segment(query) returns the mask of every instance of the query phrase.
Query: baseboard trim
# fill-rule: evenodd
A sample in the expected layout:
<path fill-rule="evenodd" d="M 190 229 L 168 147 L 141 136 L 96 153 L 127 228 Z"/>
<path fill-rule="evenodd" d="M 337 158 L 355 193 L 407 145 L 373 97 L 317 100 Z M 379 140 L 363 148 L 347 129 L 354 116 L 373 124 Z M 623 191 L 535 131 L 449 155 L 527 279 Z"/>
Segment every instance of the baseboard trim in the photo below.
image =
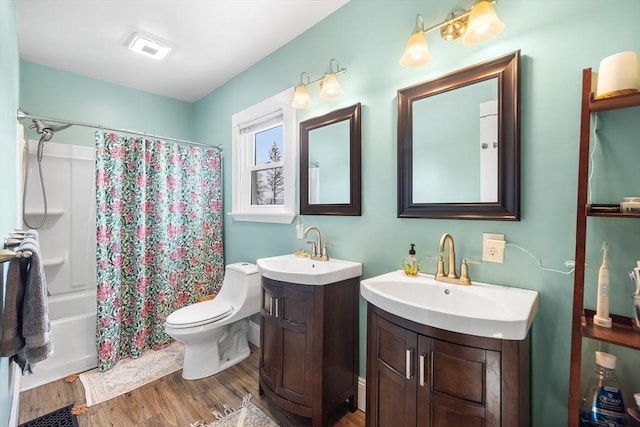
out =
<path fill-rule="evenodd" d="M 362 412 L 366 412 L 366 381 L 363 377 L 358 377 L 358 409 L 362 411 Z"/>
<path fill-rule="evenodd" d="M 250 319 L 249 324 L 249 328 L 247 336 L 247 338 L 249 342 L 257 347 L 260 347 L 260 327 L 257 323 L 253 322 Z"/>

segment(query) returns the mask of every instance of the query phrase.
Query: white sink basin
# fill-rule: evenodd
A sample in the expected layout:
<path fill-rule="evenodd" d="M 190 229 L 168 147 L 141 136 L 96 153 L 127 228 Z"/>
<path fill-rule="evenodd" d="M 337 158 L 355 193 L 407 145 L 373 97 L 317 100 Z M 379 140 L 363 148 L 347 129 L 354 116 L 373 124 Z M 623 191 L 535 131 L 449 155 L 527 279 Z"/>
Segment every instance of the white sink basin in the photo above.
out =
<path fill-rule="evenodd" d="M 361 281 L 361 294 L 370 303 L 390 313 L 417 323 L 455 332 L 485 337 L 513 340 L 521 340 L 526 338 L 529 329 L 538 310 L 539 303 L 538 292 L 530 290 L 476 282 L 469 286 L 451 284 L 435 281 L 432 276 L 420 274 L 416 277 L 409 277 L 399 270 Z"/>
<path fill-rule="evenodd" d="M 315 260 L 291 254 L 267 258 L 262 258 L 257 260 L 258 271 L 265 277 L 275 280 L 292 283 L 308 285 L 324 285 L 344 280 L 361 276 L 362 272 L 362 263 L 333 259 L 327 261 Z"/>

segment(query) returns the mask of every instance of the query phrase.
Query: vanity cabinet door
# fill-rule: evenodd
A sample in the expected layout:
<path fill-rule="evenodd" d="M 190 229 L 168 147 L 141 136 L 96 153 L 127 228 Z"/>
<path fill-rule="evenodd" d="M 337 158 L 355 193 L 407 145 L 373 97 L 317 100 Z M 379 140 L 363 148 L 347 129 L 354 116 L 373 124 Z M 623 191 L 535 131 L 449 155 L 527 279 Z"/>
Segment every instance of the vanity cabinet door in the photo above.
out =
<path fill-rule="evenodd" d="M 278 299 L 278 324 L 280 339 L 278 351 L 280 355 L 279 368 L 275 391 L 282 397 L 292 402 L 302 405 L 311 406 L 312 375 L 313 337 L 313 293 L 297 290 L 295 284 L 281 287 L 281 293 Z"/>
<path fill-rule="evenodd" d="M 501 396 L 500 386 L 501 382 L 501 361 L 500 352 L 466 346 L 421 336 L 419 336 L 419 344 L 423 365 L 422 369 L 425 373 L 425 380 L 420 382 L 418 392 L 418 425 L 486 427 L 500 426 Z"/>
<path fill-rule="evenodd" d="M 260 314 L 261 318 L 260 337 L 261 348 L 260 355 L 260 378 L 270 390 L 275 390 L 275 380 L 277 373 L 280 358 L 279 351 L 280 346 L 278 344 L 279 338 L 278 334 L 279 330 L 277 319 L 275 316 L 275 306 L 280 288 L 263 280 L 262 293 L 262 300 Z M 262 394 L 261 388 L 259 393 Z"/>
<path fill-rule="evenodd" d="M 416 374 L 417 334 L 387 321 L 369 311 L 368 315 L 367 386 L 367 398 L 366 425 L 382 427 L 416 427 Z M 421 427 L 425 427 L 429 424 L 417 424 Z"/>
<path fill-rule="evenodd" d="M 288 401 L 300 405 L 311 406 L 313 331 L 313 292 L 298 290 L 299 286 L 276 282 L 263 278 L 261 316 L 261 339 L 260 374 L 262 382 L 272 391 Z"/>

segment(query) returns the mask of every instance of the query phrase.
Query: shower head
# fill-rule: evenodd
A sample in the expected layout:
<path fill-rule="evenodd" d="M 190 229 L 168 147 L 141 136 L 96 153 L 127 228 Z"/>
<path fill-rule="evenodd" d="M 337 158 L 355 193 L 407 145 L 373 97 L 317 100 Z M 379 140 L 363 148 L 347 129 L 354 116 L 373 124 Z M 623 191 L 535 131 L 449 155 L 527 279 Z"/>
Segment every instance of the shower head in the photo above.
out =
<path fill-rule="evenodd" d="M 51 135 L 45 141 L 50 140 L 54 132 L 60 131 L 65 129 L 71 126 L 71 124 L 62 124 L 55 126 L 48 124 L 44 123 L 41 119 L 33 119 L 33 124 L 34 122 L 38 134 L 41 134 L 46 131 L 50 131 Z"/>
<path fill-rule="evenodd" d="M 40 142 L 47 142 L 51 140 L 54 134 L 54 132 L 49 128 L 44 128 L 41 133 L 40 131 L 38 132 L 43 134 L 42 135 L 40 139 Z"/>
<path fill-rule="evenodd" d="M 44 143 L 49 141 L 53 138 L 54 134 L 54 132 L 49 128 L 43 128 L 41 132 L 39 131 L 37 132 L 42 133 L 42 135 L 39 140 L 37 148 L 37 155 L 36 153 L 38 164 L 42 161 L 44 147 Z"/>

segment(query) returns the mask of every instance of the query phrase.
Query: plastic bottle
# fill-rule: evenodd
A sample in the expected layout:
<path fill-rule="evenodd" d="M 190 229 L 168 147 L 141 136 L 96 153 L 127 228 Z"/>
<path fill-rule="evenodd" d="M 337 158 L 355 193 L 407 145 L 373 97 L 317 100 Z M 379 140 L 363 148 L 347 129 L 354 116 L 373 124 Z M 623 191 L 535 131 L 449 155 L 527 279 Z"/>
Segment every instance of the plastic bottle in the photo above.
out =
<path fill-rule="evenodd" d="M 596 351 L 596 366 L 590 377 L 581 402 L 580 413 L 580 427 L 600 426 L 613 427 L 627 426 L 627 420 L 619 383 L 615 374 L 616 357 L 610 354 Z"/>
<path fill-rule="evenodd" d="M 402 266 L 404 273 L 409 276 L 417 276 L 419 270 L 418 261 L 416 257 L 416 253 L 414 248 L 415 244 L 411 242 L 410 247 L 409 254 L 404 258 Z"/>

